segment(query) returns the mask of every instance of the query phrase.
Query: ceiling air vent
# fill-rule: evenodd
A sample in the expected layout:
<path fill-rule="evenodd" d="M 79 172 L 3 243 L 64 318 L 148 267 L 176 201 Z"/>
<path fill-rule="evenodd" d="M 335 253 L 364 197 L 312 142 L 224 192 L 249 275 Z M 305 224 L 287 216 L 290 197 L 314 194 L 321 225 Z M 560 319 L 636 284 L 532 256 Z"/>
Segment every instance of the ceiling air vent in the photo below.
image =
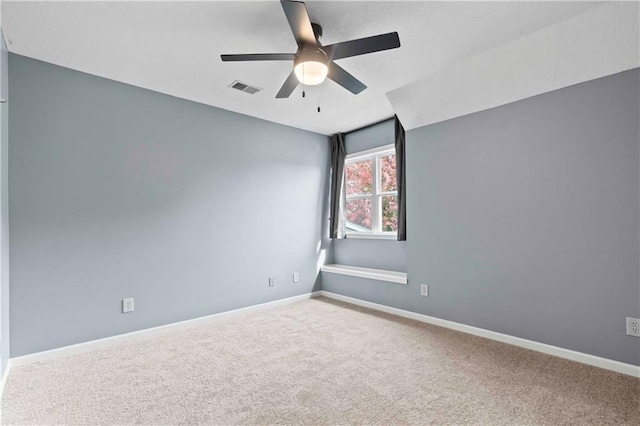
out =
<path fill-rule="evenodd" d="M 228 87 L 251 94 L 255 94 L 262 90 L 262 89 L 252 86 L 249 85 L 240 81 L 236 80 L 231 84 Z"/>

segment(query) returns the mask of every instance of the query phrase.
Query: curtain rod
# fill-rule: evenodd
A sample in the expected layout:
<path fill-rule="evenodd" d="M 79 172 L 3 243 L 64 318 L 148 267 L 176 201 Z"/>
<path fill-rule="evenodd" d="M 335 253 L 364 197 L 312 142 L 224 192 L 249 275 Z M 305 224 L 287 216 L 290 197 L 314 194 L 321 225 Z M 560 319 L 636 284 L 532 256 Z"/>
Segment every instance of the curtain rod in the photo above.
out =
<path fill-rule="evenodd" d="M 362 130 L 381 124 L 385 122 L 393 120 L 395 116 L 394 116 L 387 118 L 361 127 L 345 132 L 344 131 L 344 135 L 345 135 Z"/>

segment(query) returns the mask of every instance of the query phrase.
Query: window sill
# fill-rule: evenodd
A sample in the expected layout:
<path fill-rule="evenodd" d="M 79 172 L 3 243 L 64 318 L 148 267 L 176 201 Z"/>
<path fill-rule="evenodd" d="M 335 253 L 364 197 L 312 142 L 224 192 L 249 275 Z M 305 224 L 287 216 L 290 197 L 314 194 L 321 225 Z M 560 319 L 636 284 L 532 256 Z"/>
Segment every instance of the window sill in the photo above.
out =
<path fill-rule="evenodd" d="M 321 267 L 321 271 L 331 273 L 351 276 L 395 283 L 400 284 L 407 285 L 407 274 L 403 272 L 376 269 L 336 264 L 329 264 Z"/>
<path fill-rule="evenodd" d="M 345 239 L 369 239 L 392 240 L 397 240 L 397 234 L 387 234 L 379 233 L 381 234 L 367 233 L 349 233 L 345 234 Z"/>

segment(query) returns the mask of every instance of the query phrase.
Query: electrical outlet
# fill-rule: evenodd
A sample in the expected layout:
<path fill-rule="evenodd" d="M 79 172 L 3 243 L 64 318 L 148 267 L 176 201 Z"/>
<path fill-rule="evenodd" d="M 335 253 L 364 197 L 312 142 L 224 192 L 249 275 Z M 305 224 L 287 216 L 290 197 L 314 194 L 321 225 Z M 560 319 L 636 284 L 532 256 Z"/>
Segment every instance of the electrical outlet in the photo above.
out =
<path fill-rule="evenodd" d="M 640 337 L 640 319 L 627 317 L 626 320 L 626 334 L 631 336 Z"/>
<path fill-rule="evenodd" d="M 274 287 L 275 285 L 275 278 L 273 277 L 269 277 L 269 287 Z"/>
<path fill-rule="evenodd" d="M 428 284 L 421 284 L 421 296 L 429 297 L 428 296 Z"/>
<path fill-rule="evenodd" d="M 133 312 L 134 310 L 134 299 L 132 298 L 126 298 L 122 300 L 122 312 L 124 313 Z"/>
<path fill-rule="evenodd" d="M 293 272 L 293 282 L 295 283 L 299 282 L 299 273 L 295 272 L 294 274 Z"/>

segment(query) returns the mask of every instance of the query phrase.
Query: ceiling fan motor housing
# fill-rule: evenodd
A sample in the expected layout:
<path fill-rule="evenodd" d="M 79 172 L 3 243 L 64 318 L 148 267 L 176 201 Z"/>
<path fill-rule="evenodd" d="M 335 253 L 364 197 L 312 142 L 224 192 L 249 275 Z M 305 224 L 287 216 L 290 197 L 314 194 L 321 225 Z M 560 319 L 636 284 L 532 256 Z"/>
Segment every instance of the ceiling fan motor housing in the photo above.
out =
<path fill-rule="evenodd" d="M 327 56 L 324 51 L 317 47 L 313 46 L 304 47 L 297 52 L 294 59 L 294 67 L 301 63 L 306 62 L 318 62 L 323 64 L 328 65 L 329 61 Z"/>
<path fill-rule="evenodd" d="M 319 24 L 315 23 L 311 23 L 311 26 L 312 28 L 317 41 L 318 41 L 322 38 L 323 32 L 322 28 Z"/>

